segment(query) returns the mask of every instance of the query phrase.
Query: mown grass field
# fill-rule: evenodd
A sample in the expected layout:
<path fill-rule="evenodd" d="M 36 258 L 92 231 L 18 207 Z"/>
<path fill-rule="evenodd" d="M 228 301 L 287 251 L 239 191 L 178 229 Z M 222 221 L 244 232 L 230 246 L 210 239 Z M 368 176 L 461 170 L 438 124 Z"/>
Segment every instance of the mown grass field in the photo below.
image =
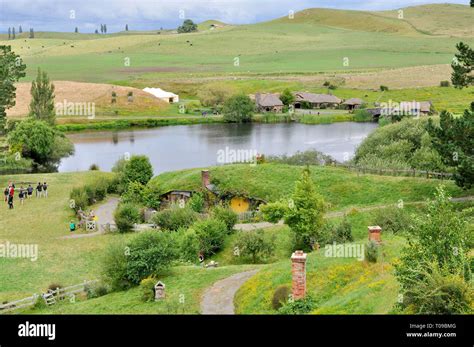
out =
<path fill-rule="evenodd" d="M 408 202 L 419 201 L 431 196 L 441 181 L 421 178 L 398 177 L 369 175 L 360 175 L 342 168 L 313 166 L 311 170 L 312 177 L 319 191 L 330 205 L 330 210 L 340 210 L 352 207 L 386 204 L 394 204 L 401 200 Z M 255 166 L 247 164 L 216 166 L 209 168 L 211 175 L 211 182 L 215 183 L 221 191 L 237 194 L 242 194 L 263 199 L 267 201 L 274 201 L 282 198 L 288 199 L 293 192 L 295 183 L 301 175 L 302 167 L 268 163 Z M 174 189 L 199 190 L 201 186 L 201 169 L 191 169 L 161 174 L 155 178 L 149 183 L 157 186 L 161 192 L 166 192 Z M 464 191 L 457 187 L 450 181 L 444 181 L 448 192 L 453 196 L 469 195 L 469 191 Z"/>

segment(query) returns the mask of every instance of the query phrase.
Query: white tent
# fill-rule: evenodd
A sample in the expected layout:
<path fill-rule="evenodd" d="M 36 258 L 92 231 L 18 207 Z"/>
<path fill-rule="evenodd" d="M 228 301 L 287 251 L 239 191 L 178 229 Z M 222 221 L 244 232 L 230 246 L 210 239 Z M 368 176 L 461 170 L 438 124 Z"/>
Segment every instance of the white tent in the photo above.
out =
<path fill-rule="evenodd" d="M 150 88 L 148 87 L 143 89 L 143 91 L 147 92 L 164 101 L 170 103 L 174 103 L 179 102 L 179 96 L 173 93 L 165 91 L 160 88 Z"/>

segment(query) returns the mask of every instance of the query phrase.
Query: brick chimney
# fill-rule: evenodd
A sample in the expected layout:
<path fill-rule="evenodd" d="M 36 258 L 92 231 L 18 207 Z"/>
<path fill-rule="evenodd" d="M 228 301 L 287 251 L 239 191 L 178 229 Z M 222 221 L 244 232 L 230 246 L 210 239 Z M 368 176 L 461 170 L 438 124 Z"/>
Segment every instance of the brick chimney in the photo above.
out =
<path fill-rule="evenodd" d="M 374 242 L 380 243 L 382 242 L 381 237 L 381 232 L 382 230 L 380 226 L 368 226 L 368 237 L 369 241 L 376 241 Z"/>
<path fill-rule="evenodd" d="M 202 170 L 201 174 L 202 178 L 202 186 L 205 190 L 210 183 L 210 174 L 208 170 Z"/>
<path fill-rule="evenodd" d="M 292 295 L 294 300 L 298 300 L 304 298 L 306 294 L 306 259 L 307 255 L 302 251 L 296 251 L 291 255 L 292 267 Z"/>

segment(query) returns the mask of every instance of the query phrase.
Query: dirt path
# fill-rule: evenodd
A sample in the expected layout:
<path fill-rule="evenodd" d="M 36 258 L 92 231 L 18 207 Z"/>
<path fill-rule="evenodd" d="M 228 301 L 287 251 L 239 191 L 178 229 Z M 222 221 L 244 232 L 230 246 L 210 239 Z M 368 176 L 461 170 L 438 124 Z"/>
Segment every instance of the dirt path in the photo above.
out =
<path fill-rule="evenodd" d="M 97 206 L 94 211 L 96 216 L 97 216 L 97 220 L 98 230 L 95 232 L 84 234 L 73 234 L 61 237 L 61 239 L 72 239 L 92 237 L 106 233 L 105 232 L 105 228 L 103 227 L 107 224 L 114 224 L 114 212 L 117 207 L 119 202 L 119 198 L 115 197 L 109 197 L 106 202 Z"/>
<path fill-rule="evenodd" d="M 224 314 L 230 315 L 235 314 L 234 309 L 234 297 L 238 289 L 249 279 L 259 271 L 257 270 L 250 270 L 252 271 L 241 272 L 216 282 L 209 288 L 205 292 L 201 301 L 201 314 L 213 315 Z"/>

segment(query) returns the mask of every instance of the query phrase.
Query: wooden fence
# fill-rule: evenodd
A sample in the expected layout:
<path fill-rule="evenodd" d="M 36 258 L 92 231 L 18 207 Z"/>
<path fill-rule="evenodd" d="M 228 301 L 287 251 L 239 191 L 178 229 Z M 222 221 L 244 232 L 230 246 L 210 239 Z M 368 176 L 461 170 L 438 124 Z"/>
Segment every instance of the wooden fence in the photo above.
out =
<path fill-rule="evenodd" d="M 419 177 L 429 179 L 449 180 L 453 179 L 453 174 L 451 173 L 436 172 L 432 171 L 411 169 L 407 170 L 397 169 L 390 169 L 370 168 L 351 165 L 345 164 L 335 163 L 331 165 L 346 168 L 353 171 L 357 171 L 358 174 L 371 174 L 392 176 Z"/>
<path fill-rule="evenodd" d="M 38 300 L 42 299 L 48 306 L 53 305 L 58 301 L 62 300 L 66 298 L 71 297 L 79 293 L 85 292 L 87 291 L 87 287 L 97 282 L 97 279 L 92 281 L 84 281 L 83 283 L 67 287 L 62 288 L 58 288 L 49 291 L 40 295 L 36 294 L 36 293 L 29 297 L 18 300 L 5 303 L 0 305 L 0 314 L 9 312 L 25 308 L 34 306 Z"/>

